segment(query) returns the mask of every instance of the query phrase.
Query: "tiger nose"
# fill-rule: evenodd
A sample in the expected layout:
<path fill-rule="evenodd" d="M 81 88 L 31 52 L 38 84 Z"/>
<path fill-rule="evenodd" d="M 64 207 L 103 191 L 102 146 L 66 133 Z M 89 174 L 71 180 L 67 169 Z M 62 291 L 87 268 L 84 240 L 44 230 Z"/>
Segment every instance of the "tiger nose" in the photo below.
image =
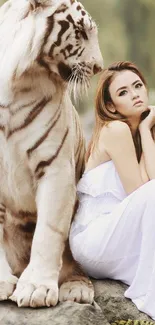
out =
<path fill-rule="evenodd" d="M 95 64 L 93 68 L 93 71 L 94 75 L 102 71 L 102 67 L 97 64 Z"/>

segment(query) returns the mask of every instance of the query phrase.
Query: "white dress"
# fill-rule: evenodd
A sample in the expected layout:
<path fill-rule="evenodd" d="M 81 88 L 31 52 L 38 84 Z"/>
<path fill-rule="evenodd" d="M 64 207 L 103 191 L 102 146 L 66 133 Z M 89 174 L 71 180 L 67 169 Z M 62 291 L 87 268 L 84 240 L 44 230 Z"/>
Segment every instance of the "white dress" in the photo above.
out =
<path fill-rule="evenodd" d="M 127 196 L 125 192 L 114 164 L 112 161 L 108 161 L 85 173 L 78 184 L 77 189 L 79 200 L 79 207 L 70 231 L 70 245 L 74 258 L 80 263 L 87 274 L 97 279 L 107 278 L 119 280 L 129 285 L 128 289 L 125 292 L 125 297 L 130 298 L 135 304 L 139 310 L 144 312 L 155 320 L 155 180 L 149 181 L 131 194 Z"/>

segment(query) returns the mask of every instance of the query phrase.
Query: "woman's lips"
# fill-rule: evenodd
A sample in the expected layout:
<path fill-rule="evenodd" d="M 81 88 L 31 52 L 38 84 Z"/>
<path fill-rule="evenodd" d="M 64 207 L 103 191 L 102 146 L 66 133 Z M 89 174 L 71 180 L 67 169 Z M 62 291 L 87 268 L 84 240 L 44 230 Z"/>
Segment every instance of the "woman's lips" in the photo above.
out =
<path fill-rule="evenodd" d="M 139 100 L 135 102 L 134 105 L 135 106 L 143 104 L 143 101 Z"/>

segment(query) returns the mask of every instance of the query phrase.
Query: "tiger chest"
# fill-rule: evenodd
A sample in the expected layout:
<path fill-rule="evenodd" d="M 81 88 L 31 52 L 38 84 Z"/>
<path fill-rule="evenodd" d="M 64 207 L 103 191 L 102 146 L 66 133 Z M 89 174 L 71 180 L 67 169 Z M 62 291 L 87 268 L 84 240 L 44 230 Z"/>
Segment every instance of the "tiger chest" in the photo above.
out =
<path fill-rule="evenodd" d="M 15 142 L 12 138 L 11 141 L 5 136 L 5 132 L 1 130 L 0 133 L 0 201 L 11 209 L 16 210 L 20 210 L 35 209 L 34 196 L 34 187 L 33 180 L 28 164 L 26 154 L 21 148 L 20 137 Z"/>
<path fill-rule="evenodd" d="M 44 102 L 43 100 L 36 104 L 34 108 L 30 106 L 24 112 L 20 111 L 15 114 L 0 114 L 0 174 L 1 178 L 0 187 L 0 200 L 6 205 L 14 205 L 17 210 L 27 210 L 32 211 L 36 210 L 35 202 L 36 186 L 42 176 L 46 173 L 46 169 L 49 168 L 57 171 L 58 168 L 62 168 L 62 160 L 66 165 L 66 161 L 74 166 L 74 156 L 73 158 L 74 146 L 72 141 L 73 125 L 72 120 L 71 103 L 65 102 L 62 104 L 59 98 L 56 100 L 51 102 L 50 100 Z"/>

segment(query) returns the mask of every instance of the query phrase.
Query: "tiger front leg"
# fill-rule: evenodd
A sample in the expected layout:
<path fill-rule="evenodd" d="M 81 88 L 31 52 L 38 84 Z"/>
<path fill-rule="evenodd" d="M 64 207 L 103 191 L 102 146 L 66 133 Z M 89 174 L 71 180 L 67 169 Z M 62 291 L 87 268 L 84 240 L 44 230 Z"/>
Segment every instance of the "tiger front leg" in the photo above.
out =
<path fill-rule="evenodd" d="M 57 175 L 52 175 L 52 173 L 46 173 L 44 177 L 39 182 L 36 199 L 38 216 L 37 223 L 32 244 L 30 262 L 26 269 L 24 271 L 19 279 L 16 289 L 11 298 L 11 300 L 16 301 L 19 307 L 28 306 L 33 307 L 50 306 L 54 306 L 57 304 L 59 295 L 58 290 L 58 283 L 59 275 L 62 265 L 62 256 L 66 240 L 67 239 L 75 200 L 75 194 L 76 190 L 73 182 L 74 178 L 68 170 L 64 168 L 58 171 Z"/>
<path fill-rule="evenodd" d="M 59 280 L 60 284 L 59 297 L 59 301 L 62 302 L 69 300 L 70 301 L 75 301 L 79 303 L 83 303 L 92 304 L 94 300 L 94 288 L 92 283 L 88 277 L 86 275 L 82 269 L 79 263 L 78 263 L 74 260 L 70 250 L 69 244 L 69 240 L 68 239 L 63 256 L 63 264 L 62 269 L 60 273 L 60 278 Z"/>
<path fill-rule="evenodd" d="M 11 269 L 9 265 L 6 257 L 4 248 L 3 243 L 3 226 L 4 225 L 0 224 L 0 301 L 7 300 L 14 290 L 16 284 L 18 280 L 18 278 L 12 274 Z"/>

